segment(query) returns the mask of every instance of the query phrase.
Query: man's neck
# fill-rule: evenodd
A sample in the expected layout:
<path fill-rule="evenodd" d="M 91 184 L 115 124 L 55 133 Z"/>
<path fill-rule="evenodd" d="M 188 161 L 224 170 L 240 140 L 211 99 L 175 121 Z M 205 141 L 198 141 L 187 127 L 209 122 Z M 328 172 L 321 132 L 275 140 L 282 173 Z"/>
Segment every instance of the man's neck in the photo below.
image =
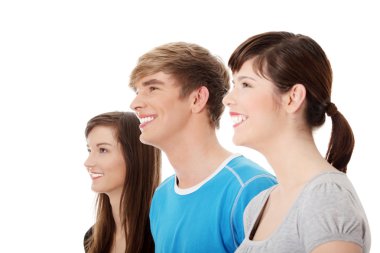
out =
<path fill-rule="evenodd" d="M 164 150 L 167 156 L 176 173 L 178 181 L 178 187 L 185 188 L 191 187 L 201 182 L 213 173 L 218 168 L 221 163 L 229 157 L 231 153 L 222 147 L 218 141 L 215 133 L 213 134 L 196 138 L 189 138 L 180 142 L 172 150 Z"/>

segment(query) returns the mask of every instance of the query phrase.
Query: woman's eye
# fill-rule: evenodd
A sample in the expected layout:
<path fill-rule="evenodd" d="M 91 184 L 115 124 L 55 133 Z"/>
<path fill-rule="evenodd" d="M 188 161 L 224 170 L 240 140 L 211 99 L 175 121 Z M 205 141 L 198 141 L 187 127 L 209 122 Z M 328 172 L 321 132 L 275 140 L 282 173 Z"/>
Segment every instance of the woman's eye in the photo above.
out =
<path fill-rule="evenodd" d="M 242 82 L 242 87 L 245 88 L 247 87 L 251 87 L 249 84 L 244 82 L 243 84 Z"/>
<path fill-rule="evenodd" d="M 100 148 L 99 151 L 101 153 L 106 153 L 108 151 L 104 148 Z"/>

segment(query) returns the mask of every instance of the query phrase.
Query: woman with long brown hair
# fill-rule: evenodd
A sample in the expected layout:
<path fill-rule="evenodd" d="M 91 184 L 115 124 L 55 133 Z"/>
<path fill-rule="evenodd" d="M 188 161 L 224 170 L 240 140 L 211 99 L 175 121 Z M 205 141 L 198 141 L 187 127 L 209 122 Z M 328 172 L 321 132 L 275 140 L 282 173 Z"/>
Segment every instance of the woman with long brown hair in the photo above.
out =
<path fill-rule="evenodd" d="M 141 133 L 139 127 L 140 122 L 134 113 L 128 112 L 110 112 L 97 115 L 88 121 L 85 133 L 89 154 L 85 164 L 92 180 L 92 190 L 98 193 L 97 199 L 96 222 L 86 233 L 84 241 L 84 246 L 86 253 L 121 253 L 154 252 L 154 243 L 150 232 L 149 217 L 149 208 L 154 191 L 160 181 L 161 154 L 158 149 L 140 142 L 139 137 Z"/>

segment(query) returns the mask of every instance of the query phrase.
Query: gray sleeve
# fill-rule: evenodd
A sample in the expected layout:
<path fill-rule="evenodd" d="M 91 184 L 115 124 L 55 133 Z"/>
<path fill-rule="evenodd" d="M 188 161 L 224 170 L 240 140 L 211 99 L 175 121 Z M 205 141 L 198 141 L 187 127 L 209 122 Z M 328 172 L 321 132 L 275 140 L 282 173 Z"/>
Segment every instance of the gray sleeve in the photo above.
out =
<path fill-rule="evenodd" d="M 364 212 L 359 201 L 354 193 L 350 190 L 332 182 L 317 185 L 307 191 L 307 194 L 304 195 L 304 200 L 300 210 L 298 227 L 299 229 L 299 234 L 307 252 L 311 252 L 316 247 L 324 243 L 337 240 L 342 241 L 347 241 L 356 243 L 363 247 L 364 246 L 365 224 L 366 220 Z"/>

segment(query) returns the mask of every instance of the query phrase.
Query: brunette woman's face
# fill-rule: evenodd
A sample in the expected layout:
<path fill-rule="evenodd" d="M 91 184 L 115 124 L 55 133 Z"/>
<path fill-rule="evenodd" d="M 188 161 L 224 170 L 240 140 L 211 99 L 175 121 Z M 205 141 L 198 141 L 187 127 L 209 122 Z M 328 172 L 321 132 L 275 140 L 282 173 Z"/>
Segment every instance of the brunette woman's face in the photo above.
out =
<path fill-rule="evenodd" d="M 230 115 L 233 121 L 234 133 L 233 141 L 237 145 L 250 147 L 260 151 L 266 145 L 281 131 L 281 126 L 278 106 L 276 103 L 276 95 L 274 91 L 275 87 L 273 83 L 259 75 L 253 69 L 253 60 L 248 60 L 242 65 L 241 69 L 233 74 L 233 78 L 234 86 L 230 93 L 224 97 L 223 102 L 230 110 Z"/>
<path fill-rule="evenodd" d="M 123 188 L 126 171 L 126 165 L 123 157 L 121 145 L 120 144 L 115 137 L 115 132 L 114 128 L 106 126 L 97 126 L 92 129 L 87 138 L 87 145 L 89 153 L 88 157 L 85 162 L 85 166 L 89 173 L 92 180 L 92 190 L 98 193 L 105 193 L 110 196 L 110 194 L 121 194 Z"/>

